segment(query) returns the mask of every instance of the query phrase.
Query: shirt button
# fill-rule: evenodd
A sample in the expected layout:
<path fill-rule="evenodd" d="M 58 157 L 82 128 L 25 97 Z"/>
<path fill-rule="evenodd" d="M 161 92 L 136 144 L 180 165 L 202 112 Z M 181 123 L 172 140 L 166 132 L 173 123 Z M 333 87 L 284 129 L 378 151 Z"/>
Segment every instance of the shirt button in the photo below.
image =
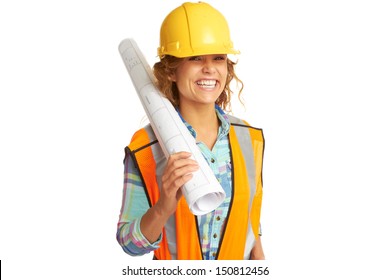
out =
<path fill-rule="evenodd" d="M 212 255 L 214 257 L 216 257 L 216 252 L 213 252 Z"/>
<path fill-rule="evenodd" d="M 220 219 L 220 216 L 217 216 L 216 219 L 218 221 L 220 221 L 221 217 Z"/>
<path fill-rule="evenodd" d="M 215 238 L 217 238 L 217 234 L 215 232 L 213 236 Z"/>
<path fill-rule="evenodd" d="M 215 159 L 213 158 L 211 158 L 211 163 L 214 163 L 215 161 Z"/>

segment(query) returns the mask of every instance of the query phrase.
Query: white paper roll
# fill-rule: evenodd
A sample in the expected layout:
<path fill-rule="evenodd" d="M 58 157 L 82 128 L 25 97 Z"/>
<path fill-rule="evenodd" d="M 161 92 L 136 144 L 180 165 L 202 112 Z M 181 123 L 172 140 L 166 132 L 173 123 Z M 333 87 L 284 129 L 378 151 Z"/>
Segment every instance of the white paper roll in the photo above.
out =
<path fill-rule="evenodd" d="M 166 157 L 174 153 L 182 151 L 190 152 L 193 159 L 197 161 L 200 167 L 197 171 L 193 173 L 193 178 L 182 187 L 183 194 L 192 213 L 196 215 L 203 215 L 210 212 L 218 207 L 223 201 L 226 195 L 224 191 L 197 146 L 195 140 L 186 127 L 180 118 L 175 109 L 168 99 L 162 96 L 159 91 L 153 83 L 154 77 L 150 67 L 136 43 L 133 39 L 124 39 L 119 45 L 119 51 L 130 76 L 139 98 L 147 115 L 161 147 Z"/>

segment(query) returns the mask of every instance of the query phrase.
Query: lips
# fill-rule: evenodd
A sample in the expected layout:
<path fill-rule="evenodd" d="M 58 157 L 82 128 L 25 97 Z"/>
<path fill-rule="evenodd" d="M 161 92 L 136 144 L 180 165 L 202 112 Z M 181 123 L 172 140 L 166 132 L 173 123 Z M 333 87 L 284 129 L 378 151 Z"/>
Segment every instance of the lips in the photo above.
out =
<path fill-rule="evenodd" d="M 200 80 L 196 82 L 197 85 L 204 88 L 214 88 L 216 86 L 217 82 L 217 80 Z"/>

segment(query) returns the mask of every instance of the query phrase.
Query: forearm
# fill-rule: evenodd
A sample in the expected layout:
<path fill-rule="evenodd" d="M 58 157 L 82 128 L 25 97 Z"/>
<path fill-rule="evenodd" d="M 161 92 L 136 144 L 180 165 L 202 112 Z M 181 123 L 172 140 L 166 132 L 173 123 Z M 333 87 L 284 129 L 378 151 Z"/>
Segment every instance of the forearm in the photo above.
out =
<path fill-rule="evenodd" d="M 161 212 L 160 204 L 158 201 L 153 207 L 149 208 L 147 212 L 142 216 L 140 224 L 140 229 L 142 233 L 149 242 L 154 242 L 161 236 L 162 232 L 162 230 L 170 215 L 164 214 L 162 210 Z"/>
<path fill-rule="evenodd" d="M 180 152 L 170 156 L 167 163 L 166 167 L 162 176 L 162 184 L 158 201 L 150 208 L 146 212 L 142 217 L 140 225 L 141 230 L 144 236 L 151 242 L 157 239 L 161 234 L 162 230 L 170 216 L 173 215 L 176 210 L 178 201 L 180 200 L 182 196 L 181 187 L 193 177 L 192 173 L 200 168 L 195 160 L 190 159 L 191 154 L 187 152 Z"/>

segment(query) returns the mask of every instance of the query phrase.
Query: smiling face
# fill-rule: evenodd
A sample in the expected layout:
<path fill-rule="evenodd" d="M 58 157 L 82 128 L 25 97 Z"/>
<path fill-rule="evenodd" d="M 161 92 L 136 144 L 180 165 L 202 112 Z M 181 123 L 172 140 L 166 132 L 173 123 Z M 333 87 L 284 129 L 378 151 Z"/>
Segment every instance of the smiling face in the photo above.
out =
<path fill-rule="evenodd" d="M 191 105 L 195 106 L 206 105 L 210 105 L 214 106 L 215 102 L 218 98 L 225 88 L 228 70 L 227 69 L 227 56 L 223 54 L 221 55 L 208 55 L 189 57 L 184 59 L 174 73 L 171 78 L 172 81 L 176 82 L 180 97 L 180 106 L 185 105 Z"/>

